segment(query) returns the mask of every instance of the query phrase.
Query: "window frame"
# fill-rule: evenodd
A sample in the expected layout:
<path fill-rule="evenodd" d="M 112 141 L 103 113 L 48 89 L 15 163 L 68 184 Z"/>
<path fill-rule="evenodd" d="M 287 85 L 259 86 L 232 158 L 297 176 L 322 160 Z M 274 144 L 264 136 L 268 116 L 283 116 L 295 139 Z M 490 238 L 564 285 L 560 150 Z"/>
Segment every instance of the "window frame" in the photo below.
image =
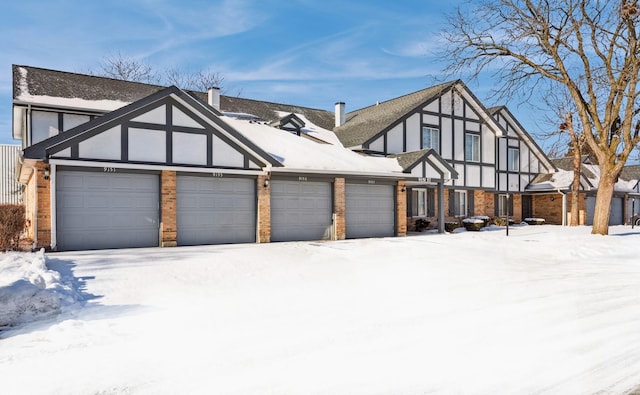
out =
<path fill-rule="evenodd" d="M 436 153 L 440 154 L 440 129 L 429 126 L 423 126 L 422 128 L 421 141 L 422 149 L 433 149 Z M 428 133 L 429 137 L 429 147 L 425 142 L 425 137 Z M 434 136 L 436 141 L 433 145 Z"/>
<path fill-rule="evenodd" d="M 520 149 L 516 147 L 508 147 L 507 152 L 507 170 L 510 171 L 519 171 L 520 167 L 520 160 L 519 152 L 520 154 Z"/>
<path fill-rule="evenodd" d="M 498 194 L 498 204 L 497 217 L 504 217 L 508 215 L 511 216 L 513 215 L 513 208 L 512 204 L 513 200 L 513 196 L 509 194 Z"/>
<path fill-rule="evenodd" d="M 455 217 L 466 217 L 468 212 L 468 207 L 467 190 L 454 190 L 454 208 L 453 212 Z"/>
<path fill-rule="evenodd" d="M 412 203 L 411 212 L 411 216 L 414 217 L 423 218 L 428 216 L 428 205 L 427 188 L 412 188 L 411 195 Z M 422 200 L 422 208 L 424 212 L 423 214 L 420 214 L 420 200 Z"/>
<path fill-rule="evenodd" d="M 480 135 L 473 133 L 465 133 L 465 160 L 471 162 L 480 162 Z"/>

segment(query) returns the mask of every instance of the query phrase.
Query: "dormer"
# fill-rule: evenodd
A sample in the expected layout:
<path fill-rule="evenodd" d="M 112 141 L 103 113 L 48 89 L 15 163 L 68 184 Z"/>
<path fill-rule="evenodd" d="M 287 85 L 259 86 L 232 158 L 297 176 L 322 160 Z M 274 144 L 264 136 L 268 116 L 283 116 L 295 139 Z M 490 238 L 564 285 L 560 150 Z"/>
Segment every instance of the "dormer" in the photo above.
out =
<path fill-rule="evenodd" d="M 305 122 L 299 117 L 295 114 L 291 113 L 271 123 L 271 126 L 280 129 L 288 131 L 295 134 L 299 136 L 301 135 L 301 129 L 305 126 Z"/>

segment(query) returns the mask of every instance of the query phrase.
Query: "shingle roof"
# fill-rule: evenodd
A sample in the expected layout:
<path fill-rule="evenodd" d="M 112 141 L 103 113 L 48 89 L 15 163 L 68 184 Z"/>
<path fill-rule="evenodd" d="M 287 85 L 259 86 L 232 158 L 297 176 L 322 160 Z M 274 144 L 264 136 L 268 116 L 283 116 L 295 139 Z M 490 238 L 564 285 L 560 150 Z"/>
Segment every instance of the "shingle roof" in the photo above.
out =
<path fill-rule="evenodd" d="M 574 171 L 573 162 L 573 157 L 562 157 L 564 158 L 551 159 L 551 162 L 559 169 L 569 171 Z M 581 166 L 581 172 L 586 178 L 593 179 L 597 178 L 594 173 L 584 166 L 585 160 L 589 157 L 583 156 L 581 160 L 582 165 Z"/>
<path fill-rule="evenodd" d="M 629 165 L 624 167 L 623 168 L 621 174 L 621 178 L 625 180 L 640 180 L 640 165 Z"/>
<path fill-rule="evenodd" d="M 346 148 L 360 145 L 380 132 L 384 130 L 399 120 L 405 115 L 446 91 L 460 81 L 452 81 L 415 92 L 371 106 L 351 112 L 345 115 L 347 120 L 345 124 L 335 129 L 336 134 Z"/>
<path fill-rule="evenodd" d="M 426 150 L 422 150 L 404 153 L 399 154 L 389 155 L 391 157 L 397 158 L 398 161 L 403 170 L 407 170 L 425 155 L 429 150 L 425 149 Z"/>
<path fill-rule="evenodd" d="M 302 114 L 309 120 L 316 125 L 328 130 L 332 130 L 334 126 L 334 114 L 329 111 L 298 106 L 261 101 L 229 96 L 221 96 L 221 110 L 225 112 L 241 112 L 256 115 L 266 121 L 272 122 L 281 119 L 283 115 L 278 115 L 278 111 L 287 113 Z"/>
<path fill-rule="evenodd" d="M 132 103 L 148 96 L 165 88 L 161 86 L 127 81 L 104 77 L 45 69 L 29 66 L 13 65 L 13 100 L 20 98 L 21 94 L 67 98 L 77 98 L 87 100 L 111 100 Z M 291 105 L 267 102 L 236 97 L 221 95 L 220 104 L 222 112 L 234 112 L 252 114 L 270 122 L 281 118 L 277 111 L 302 114 L 313 123 L 327 130 L 332 130 L 334 126 L 334 112 Z M 207 102 L 207 92 L 187 91 L 195 97 L 205 102 Z M 26 78 L 21 78 L 26 71 Z"/>

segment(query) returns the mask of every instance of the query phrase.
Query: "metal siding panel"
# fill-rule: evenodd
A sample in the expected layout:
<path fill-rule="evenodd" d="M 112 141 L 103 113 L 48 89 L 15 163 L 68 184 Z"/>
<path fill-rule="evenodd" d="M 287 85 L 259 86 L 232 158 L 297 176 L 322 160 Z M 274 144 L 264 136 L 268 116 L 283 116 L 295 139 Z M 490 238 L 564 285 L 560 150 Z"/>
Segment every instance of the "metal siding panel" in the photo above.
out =
<path fill-rule="evenodd" d="M 309 181 L 271 180 L 271 241 L 317 240 L 329 238 L 332 222 L 332 186 L 331 182 Z"/>
<path fill-rule="evenodd" d="M 256 202 L 255 179 L 247 178 L 210 178 L 198 176 L 187 176 L 179 175 L 177 179 L 177 245 L 189 245 L 255 242 L 256 228 Z"/>
<path fill-rule="evenodd" d="M 15 167 L 20 150 L 20 146 L 14 145 L 0 145 L 0 204 L 21 204 L 22 186 L 15 180 Z"/>
<path fill-rule="evenodd" d="M 56 190 L 57 212 L 57 232 L 58 250 L 75 250 L 158 246 L 159 204 L 159 179 L 157 175 L 128 173 L 104 173 L 73 171 L 59 171 L 57 175 Z"/>
<path fill-rule="evenodd" d="M 380 237 L 395 236 L 395 204 L 394 187 L 390 185 L 346 184 L 346 238 Z"/>

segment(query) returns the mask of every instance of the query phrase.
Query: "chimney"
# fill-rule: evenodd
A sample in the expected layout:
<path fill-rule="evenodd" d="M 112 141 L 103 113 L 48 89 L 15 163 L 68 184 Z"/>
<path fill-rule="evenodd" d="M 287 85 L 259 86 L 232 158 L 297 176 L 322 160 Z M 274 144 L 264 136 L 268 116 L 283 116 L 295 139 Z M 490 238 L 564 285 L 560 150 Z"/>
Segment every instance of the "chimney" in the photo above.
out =
<path fill-rule="evenodd" d="M 339 102 L 335 103 L 335 126 L 337 127 L 342 126 L 345 122 L 345 103 L 343 102 Z"/>
<path fill-rule="evenodd" d="M 208 89 L 208 104 L 217 110 L 220 111 L 220 88 L 218 87 L 212 87 Z"/>

